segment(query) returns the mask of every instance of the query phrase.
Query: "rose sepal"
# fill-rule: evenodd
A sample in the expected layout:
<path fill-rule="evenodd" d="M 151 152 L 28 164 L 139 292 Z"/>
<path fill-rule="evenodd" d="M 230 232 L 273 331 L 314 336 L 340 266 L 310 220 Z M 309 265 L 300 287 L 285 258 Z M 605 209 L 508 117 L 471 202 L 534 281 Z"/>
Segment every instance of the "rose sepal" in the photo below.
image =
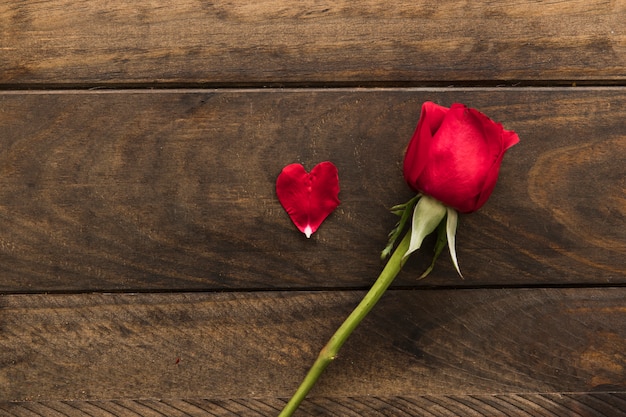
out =
<path fill-rule="evenodd" d="M 458 214 L 456 210 L 450 207 L 446 207 L 447 212 L 446 217 L 446 236 L 448 243 L 449 252 L 453 263 L 457 272 L 462 279 L 463 277 L 459 267 L 456 253 L 455 242 L 455 238 L 458 221 Z"/>
<path fill-rule="evenodd" d="M 432 197 L 424 195 L 419 200 L 415 206 L 412 217 L 411 234 L 411 238 L 408 250 L 404 255 L 403 261 L 411 254 L 420 248 L 426 236 L 430 235 L 440 224 L 447 214 L 447 210 L 445 205 Z"/>
<path fill-rule="evenodd" d="M 401 218 L 389 234 L 389 239 L 386 247 L 381 253 L 381 260 L 385 261 L 391 253 L 397 240 L 411 218 L 411 246 L 402 259 L 403 264 L 411 253 L 419 249 L 425 237 L 437 230 L 437 240 L 435 244 L 433 259 L 430 265 L 418 279 L 423 279 L 432 272 L 436 261 L 447 244 L 453 264 L 460 277 L 463 278 L 458 262 L 455 246 L 455 238 L 458 221 L 458 212 L 454 209 L 433 198 L 420 193 L 405 203 L 393 207 L 389 210 Z"/>
<path fill-rule="evenodd" d="M 435 244 L 434 253 L 433 258 L 430 265 L 418 279 L 420 280 L 427 277 L 434 268 L 436 261 L 446 245 L 448 241 L 447 238 L 447 229 L 446 225 L 442 220 L 437 228 L 437 240 Z"/>
<path fill-rule="evenodd" d="M 389 257 L 395 245 L 395 243 L 401 235 L 414 210 L 415 206 L 422 195 L 418 193 L 417 195 L 405 203 L 393 207 L 389 210 L 394 214 L 400 217 L 400 219 L 391 231 L 388 236 L 389 239 L 387 245 L 381 253 L 381 260 L 384 261 Z"/>
<path fill-rule="evenodd" d="M 434 255 L 431 264 L 419 278 L 422 279 L 429 275 L 433 270 L 436 261 L 446 245 L 447 244 L 452 261 L 459 276 L 463 279 L 463 276 L 460 270 L 456 253 L 455 244 L 455 238 L 458 221 L 458 213 L 452 208 L 446 206 L 446 214 L 445 219 L 441 221 L 437 227 L 437 239 L 434 250 Z"/>

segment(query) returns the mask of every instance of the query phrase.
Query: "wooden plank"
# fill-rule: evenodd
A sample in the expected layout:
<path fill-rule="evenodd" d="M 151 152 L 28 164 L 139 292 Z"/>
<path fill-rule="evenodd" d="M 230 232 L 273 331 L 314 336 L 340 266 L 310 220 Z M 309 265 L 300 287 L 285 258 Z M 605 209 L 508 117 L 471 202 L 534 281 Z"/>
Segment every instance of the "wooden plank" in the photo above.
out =
<path fill-rule="evenodd" d="M 554 417 L 567 416 L 619 417 L 626 408 L 626 396 L 622 393 L 599 393 L 569 394 L 508 394 L 486 395 L 375 397 L 316 398 L 304 401 L 296 416 L 319 415 L 335 415 L 361 417 L 375 417 L 383 415 L 403 416 L 474 417 L 482 416 L 497 417 L 507 417 L 512 415 Z M 0 403 L 0 415 L 16 417 L 77 417 L 88 416 L 95 417 L 134 416 L 203 417 L 211 416 L 230 417 L 248 417 L 275 416 L 286 402 L 279 399 L 264 399 L 206 400 L 202 399 L 128 400 Z"/>
<path fill-rule="evenodd" d="M 380 271 L 378 256 L 396 219 L 387 209 L 412 197 L 400 174 L 403 151 L 413 131 L 422 101 L 433 100 L 445 105 L 458 100 L 478 108 L 518 132 L 522 141 L 505 156 L 499 183 L 490 201 L 477 213 L 461 217 L 457 240 L 459 261 L 466 279 L 459 279 L 444 253 L 430 279 L 418 283 L 415 279 L 429 263 L 431 243 L 410 260 L 397 285 L 521 285 L 606 284 L 626 282 L 625 182 L 626 174 L 626 89 L 622 88 L 534 89 L 427 89 L 247 90 L 43 92 L 0 93 L 0 290 L 6 292 L 368 287 Z M 309 241 L 294 228 L 275 197 L 274 180 L 284 165 L 299 161 L 309 169 L 322 160 L 331 160 L 339 167 L 342 203 Z"/>
<path fill-rule="evenodd" d="M 243 293 L 15 295 L 1 297 L 0 401 L 50 402 L 61 401 L 204 399 L 216 401 L 235 399 L 271 398 L 284 400 L 291 394 L 326 340 L 362 296 L 360 291 L 271 292 Z M 340 404 L 349 404 L 348 397 L 486 396 L 516 394 L 522 397 L 535 394 L 562 393 L 619 393 L 622 402 L 626 391 L 626 329 L 625 288 L 596 289 L 519 289 L 390 291 L 354 333 L 311 394 L 311 399 L 331 397 Z"/>
<path fill-rule="evenodd" d="M 604 82 L 623 82 L 626 78 L 626 5 L 624 1 L 582 0 L 549 3 L 526 0 L 513 2 L 419 1 L 382 2 L 341 0 L 333 2 L 264 0 L 203 2 L 155 0 L 151 2 L 46 0 L 37 2 L 5 1 L 0 5 L 0 84 L 13 87 L 95 85 L 202 84 L 317 83 L 451 82 L 497 82 L 501 80 L 520 80 L 533 83 L 566 80 Z"/>

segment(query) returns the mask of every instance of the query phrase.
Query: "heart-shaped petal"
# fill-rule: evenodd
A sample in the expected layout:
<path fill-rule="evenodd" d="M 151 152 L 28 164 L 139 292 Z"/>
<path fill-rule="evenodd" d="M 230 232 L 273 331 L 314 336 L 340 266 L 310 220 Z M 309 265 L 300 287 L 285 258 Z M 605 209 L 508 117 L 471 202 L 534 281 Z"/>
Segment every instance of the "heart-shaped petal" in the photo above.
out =
<path fill-rule="evenodd" d="M 301 164 L 291 164 L 283 168 L 276 182 L 276 191 L 278 199 L 298 229 L 309 238 L 319 227 L 326 218 L 340 203 L 338 197 L 339 189 L 338 172 L 336 167 L 333 163 L 326 161 L 318 164 L 308 174 Z"/>

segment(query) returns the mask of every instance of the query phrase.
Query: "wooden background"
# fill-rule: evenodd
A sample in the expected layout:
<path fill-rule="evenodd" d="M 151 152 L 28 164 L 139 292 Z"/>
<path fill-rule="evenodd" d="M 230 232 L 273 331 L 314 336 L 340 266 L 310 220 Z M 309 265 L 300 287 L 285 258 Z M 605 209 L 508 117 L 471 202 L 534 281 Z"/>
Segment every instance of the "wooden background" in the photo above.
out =
<path fill-rule="evenodd" d="M 285 404 L 329 336 L 357 303 L 382 269 L 378 256 L 396 219 L 387 209 L 412 197 L 400 174 L 403 153 L 426 99 L 446 106 L 457 101 L 475 107 L 519 134 L 521 142 L 507 153 L 494 195 L 478 213 L 461 216 L 457 237 L 458 257 L 465 279 L 459 279 L 445 253 L 428 280 L 416 280 L 429 261 L 432 242 L 410 260 L 390 291 L 352 336 L 297 415 L 305 416 L 626 416 L 626 0 L 468 2 L 460 0 L 418 1 L 193 1 L 53 0 L 30 2 L 11 0 L 0 3 L 0 416 L 273 416 Z M 274 196 L 275 179 L 284 165 L 299 161 L 308 169 L 327 159 L 339 166 L 341 205 L 309 240 L 296 230 Z"/>

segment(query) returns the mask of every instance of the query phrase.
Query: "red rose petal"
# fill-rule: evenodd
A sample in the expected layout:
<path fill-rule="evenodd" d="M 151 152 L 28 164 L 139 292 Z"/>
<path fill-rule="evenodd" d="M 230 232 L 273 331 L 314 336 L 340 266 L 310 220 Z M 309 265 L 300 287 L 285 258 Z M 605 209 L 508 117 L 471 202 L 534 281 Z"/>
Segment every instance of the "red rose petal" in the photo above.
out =
<path fill-rule="evenodd" d="M 283 169 L 276 181 L 276 192 L 280 202 L 298 229 L 308 237 L 315 232 L 326 218 L 339 204 L 338 195 L 339 191 L 338 174 L 337 169 L 333 163 L 327 161 L 318 164 L 308 174 L 301 164 L 290 164 Z"/>

